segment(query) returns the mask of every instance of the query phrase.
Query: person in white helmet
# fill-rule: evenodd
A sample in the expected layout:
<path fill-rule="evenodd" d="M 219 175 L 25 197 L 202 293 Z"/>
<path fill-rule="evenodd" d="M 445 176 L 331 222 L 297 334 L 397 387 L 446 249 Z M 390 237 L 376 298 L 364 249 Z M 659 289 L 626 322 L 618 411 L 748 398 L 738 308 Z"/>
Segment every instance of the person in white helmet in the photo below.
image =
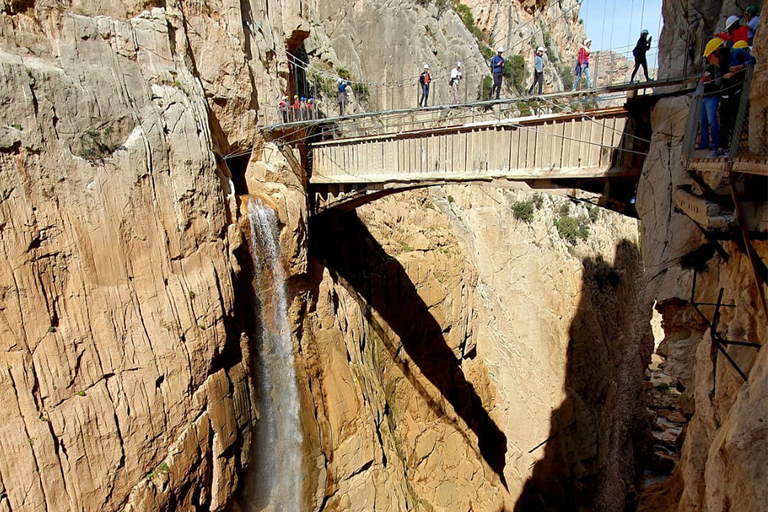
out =
<path fill-rule="evenodd" d="M 419 103 L 419 107 L 428 107 L 428 99 L 431 80 L 431 77 L 429 73 L 429 65 L 425 63 L 424 69 L 420 76 L 419 80 L 421 85 L 422 90 L 422 94 Z"/>
<path fill-rule="evenodd" d="M 462 77 L 462 68 L 460 60 L 456 65 L 451 71 L 450 79 L 449 83 L 452 87 L 454 103 L 459 103 L 459 87 Z"/>
<path fill-rule="evenodd" d="M 498 47 L 496 55 L 491 60 L 491 68 L 493 79 L 493 83 L 490 94 L 488 99 L 491 100 L 495 90 L 496 98 L 494 99 L 499 99 L 501 90 L 503 69 L 505 65 L 505 60 L 502 55 L 504 51 L 504 47 Z"/>
<path fill-rule="evenodd" d="M 589 59 L 592 40 L 588 38 L 584 42 L 582 47 L 579 52 L 578 61 L 575 71 L 575 78 L 572 91 L 575 91 L 582 76 L 585 76 L 587 84 L 587 89 L 591 88 L 591 82 L 589 68 Z"/>
<path fill-rule="evenodd" d="M 534 59 L 534 79 L 532 85 L 528 91 L 528 95 L 531 95 L 537 83 L 539 84 L 538 90 L 538 94 L 541 95 L 543 87 L 543 70 L 544 62 L 543 60 L 544 48 L 540 46 L 537 48 L 536 53 Z"/>
<path fill-rule="evenodd" d="M 648 74 L 648 68 L 646 54 L 649 49 L 650 51 L 652 38 L 649 34 L 649 31 L 644 29 L 641 33 L 640 37 L 637 42 L 636 46 L 633 50 L 633 55 L 635 60 L 635 64 L 633 72 L 631 76 L 630 83 L 634 82 L 635 76 L 641 65 L 647 82 L 650 81 Z"/>
<path fill-rule="evenodd" d="M 736 42 L 741 41 L 749 42 L 749 27 L 741 24 L 739 16 L 733 15 L 727 19 L 725 26 L 727 33 L 719 36 L 726 41 L 726 47 L 732 47 Z"/>

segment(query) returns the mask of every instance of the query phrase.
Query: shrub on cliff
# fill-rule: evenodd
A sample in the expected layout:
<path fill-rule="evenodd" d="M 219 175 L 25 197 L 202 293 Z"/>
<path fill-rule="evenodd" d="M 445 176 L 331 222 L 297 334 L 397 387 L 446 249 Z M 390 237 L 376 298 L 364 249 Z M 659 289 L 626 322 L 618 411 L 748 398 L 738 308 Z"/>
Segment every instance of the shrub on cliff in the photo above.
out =
<path fill-rule="evenodd" d="M 560 237 L 571 245 L 575 245 L 579 239 L 587 240 L 590 234 L 589 225 L 589 219 L 583 215 L 576 218 L 566 214 L 562 214 L 556 218 L 554 222 Z"/>
<path fill-rule="evenodd" d="M 516 219 L 524 221 L 529 223 L 533 220 L 534 216 L 534 203 L 530 199 L 525 201 L 518 201 L 513 204 L 513 213 Z"/>

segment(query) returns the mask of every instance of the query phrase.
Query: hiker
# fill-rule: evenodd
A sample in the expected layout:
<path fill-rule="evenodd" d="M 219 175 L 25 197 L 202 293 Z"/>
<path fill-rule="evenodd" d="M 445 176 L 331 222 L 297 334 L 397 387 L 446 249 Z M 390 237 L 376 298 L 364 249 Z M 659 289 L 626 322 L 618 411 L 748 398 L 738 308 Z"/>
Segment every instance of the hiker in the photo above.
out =
<path fill-rule="evenodd" d="M 281 116 L 284 124 L 288 122 L 288 99 L 286 95 L 283 95 L 280 102 L 279 103 L 279 111 L 281 112 Z"/>
<path fill-rule="evenodd" d="M 419 102 L 419 107 L 427 107 L 431 80 L 431 77 L 429 71 L 429 65 L 424 63 L 424 69 L 420 76 L 419 80 L 421 85 L 422 93 Z"/>
<path fill-rule="evenodd" d="M 717 34 L 717 37 L 724 40 L 726 46 L 730 48 L 738 41 L 744 41 L 749 42 L 749 31 L 747 26 L 742 26 L 739 17 L 734 14 L 727 19 L 725 26 L 726 33 L 721 34 Z"/>
<path fill-rule="evenodd" d="M 543 58 L 544 48 L 540 46 L 537 48 L 536 53 L 534 59 L 534 79 L 532 85 L 528 91 L 528 95 L 531 95 L 537 83 L 539 84 L 538 93 L 541 96 L 543 87 L 543 69 L 544 63 Z"/>
<path fill-rule="evenodd" d="M 501 90 L 503 69 L 505 65 L 505 60 L 502 55 L 505 49 L 501 46 L 497 48 L 497 53 L 491 60 L 491 68 L 493 79 L 493 83 L 489 97 L 489 100 L 493 99 L 494 89 L 496 94 L 495 99 L 499 99 Z"/>
<path fill-rule="evenodd" d="M 340 118 L 344 116 L 344 111 L 348 104 L 348 98 L 347 89 L 350 85 L 350 81 L 346 81 L 339 77 L 337 81 L 338 85 L 338 96 L 339 114 Z"/>
<path fill-rule="evenodd" d="M 635 60 L 635 64 L 633 72 L 631 76 L 630 83 L 634 83 L 635 76 L 641 66 L 642 66 L 646 81 L 650 81 L 648 74 L 648 68 L 646 54 L 650 49 L 652 38 L 649 34 L 649 30 L 643 29 L 635 47 L 633 50 L 633 55 Z"/>
<path fill-rule="evenodd" d="M 719 105 L 720 131 L 717 143 L 712 142 L 710 146 L 715 145 L 717 150 L 709 156 L 713 158 L 726 157 L 730 156 L 727 149 L 730 145 L 732 136 L 741 137 L 740 127 L 735 127 L 737 113 L 741 97 L 743 76 L 736 74 L 756 63 L 756 59 L 745 50 L 728 48 L 723 39 L 715 38 L 707 43 L 704 54 L 710 66 L 701 81 L 706 84 L 704 94 L 717 94 Z M 711 126 L 714 117 L 708 111 L 707 120 Z M 704 130 L 702 126 L 702 143 Z M 713 85 L 708 84 L 713 81 Z"/>
<path fill-rule="evenodd" d="M 462 79 L 462 71 L 461 62 L 459 61 L 456 65 L 451 71 L 450 79 L 449 83 L 452 87 L 454 103 L 459 103 L 459 86 Z"/>
<path fill-rule="evenodd" d="M 310 120 L 314 120 L 315 118 L 314 99 L 311 97 L 307 99 L 306 107 L 307 109 L 308 119 Z"/>
<path fill-rule="evenodd" d="M 582 76 L 585 76 L 587 84 L 587 89 L 591 89 L 591 82 L 589 68 L 589 59 L 592 40 L 588 38 L 584 42 L 582 48 L 579 50 L 578 61 L 575 71 L 575 78 L 572 91 L 575 91 Z"/>
<path fill-rule="evenodd" d="M 743 41 L 738 41 L 733 45 L 732 49 L 743 49 L 751 53 L 751 49 L 747 42 Z"/>
<path fill-rule="evenodd" d="M 752 47 L 754 40 L 755 32 L 757 28 L 760 18 L 758 14 L 758 8 L 754 5 L 750 5 L 745 9 L 744 13 L 744 17 L 748 31 L 748 45 Z"/>
<path fill-rule="evenodd" d="M 307 120 L 307 109 L 306 98 L 301 96 L 300 101 L 300 110 L 301 114 L 300 116 L 301 120 Z"/>
<path fill-rule="evenodd" d="M 301 109 L 299 97 L 300 96 L 296 95 L 294 97 L 294 102 L 291 106 L 292 110 L 292 121 L 296 121 L 300 120 L 300 107 Z"/>

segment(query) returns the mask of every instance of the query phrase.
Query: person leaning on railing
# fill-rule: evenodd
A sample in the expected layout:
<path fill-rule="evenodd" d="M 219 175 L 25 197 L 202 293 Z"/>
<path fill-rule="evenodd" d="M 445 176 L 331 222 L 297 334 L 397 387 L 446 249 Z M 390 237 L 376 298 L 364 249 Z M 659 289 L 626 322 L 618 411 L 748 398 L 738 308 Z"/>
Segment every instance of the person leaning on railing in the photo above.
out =
<path fill-rule="evenodd" d="M 706 146 L 705 142 L 710 142 L 706 137 L 707 132 L 705 122 L 712 127 L 712 137 L 711 146 L 717 149 L 709 157 L 725 157 L 730 156 L 726 149 L 729 145 L 733 133 L 744 80 L 744 71 L 747 67 L 756 64 L 756 59 L 745 50 L 725 47 L 725 41 L 719 38 L 714 38 L 707 43 L 704 55 L 710 65 L 701 80 L 705 84 L 702 117 L 702 139 L 700 147 Z M 718 137 L 717 130 L 717 119 L 712 106 L 713 100 L 707 100 L 713 96 L 717 96 L 719 105 L 720 132 Z"/>

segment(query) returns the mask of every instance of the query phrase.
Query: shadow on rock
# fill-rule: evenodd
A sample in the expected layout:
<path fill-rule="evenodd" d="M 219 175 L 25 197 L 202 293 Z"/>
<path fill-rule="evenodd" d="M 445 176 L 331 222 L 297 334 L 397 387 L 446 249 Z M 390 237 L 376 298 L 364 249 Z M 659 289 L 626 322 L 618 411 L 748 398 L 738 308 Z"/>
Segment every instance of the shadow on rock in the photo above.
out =
<path fill-rule="evenodd" d="M 375 311 L 400 340 L 401 348 L 388 339 L 385 326 L 380 325 L 370 313 L 368 317 L 372 327 L 382 340 L 410 382 L 438 415 L 446 415 L 444 410 L 418 381 L 406 363 L 396 356 L 399 349 L 404 350 L 423 376 L 432 383 L 478 437 L 478 451 L 506 487 L 506 482 L 503 475 L 507 442 L 506 437 L 483 408 L 482 401 L 462 371 L 459 360 L 446 342 L 441 327 L 431 313 L 401 264 L 394 258 L 388 255 L 357 216 L 355 211 L 342 216 L 327 218 L 315 218 L 311 226 L 310 249 L 312 255 L 323 261 L 331 274 L 342 278 L 364 302 L 364 306 Z"/>
<path fill-rule="evenodd" d="M 585 511 L 618 512 L 631 509 L 636 498 L 633 490 L 639 473 L 642 454 L 647 446 L 650 429 L 649 418 L 644 406 L 643 373 L 649 362 L 653 344 L 648 323 L 651 311 L 650 304 L 646 303 L 639 251 L 636 245 L 623 240 L 616 248 L 616 265 L 611 266 L 601 258 L 583 260 L 583 284 L 581 301 L 570 328 L 565 382 L 566 400 L 552 413 L 550 435 L 546 441 L 544 457 L 535 464 L 533 472 L 515 506 L 515 512 Z"/>

